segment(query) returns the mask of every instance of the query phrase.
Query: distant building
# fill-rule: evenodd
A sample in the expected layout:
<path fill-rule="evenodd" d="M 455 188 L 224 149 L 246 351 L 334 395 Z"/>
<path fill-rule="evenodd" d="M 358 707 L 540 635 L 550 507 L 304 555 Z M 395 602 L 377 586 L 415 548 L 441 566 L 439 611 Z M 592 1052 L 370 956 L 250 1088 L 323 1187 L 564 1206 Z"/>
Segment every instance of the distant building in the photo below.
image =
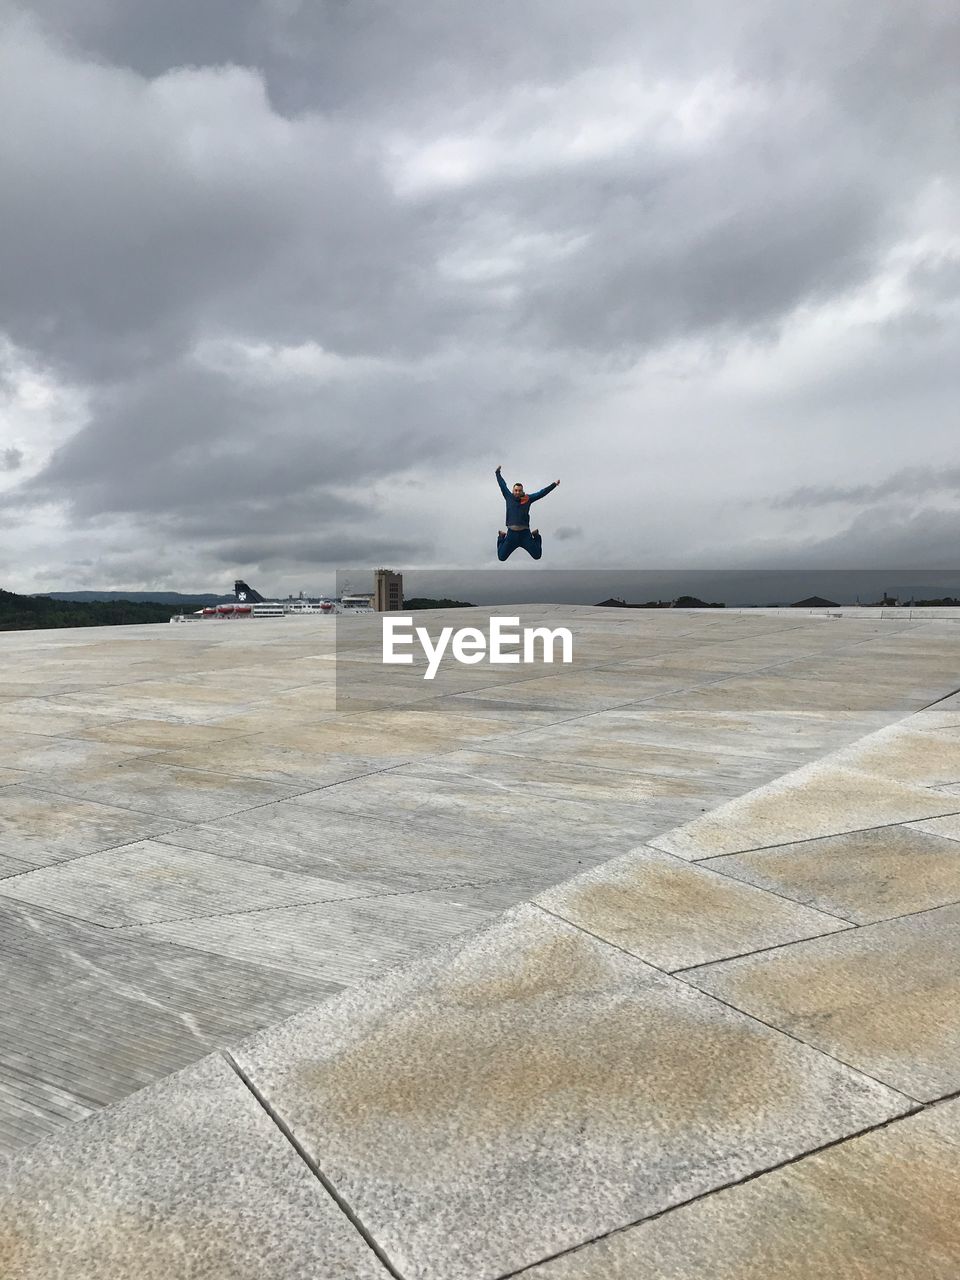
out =
<path fill-rule="evenodd" d="M 379 612 L 399 611 L 403 609 L 403 589 L 402 574 L 378 567 L 375 571 L 374 609 Z"/>
<path fill-rule="evenodd" d="M 813 596 L 797 602 L 788 607 L 801 608 L 841 607 L 835 602 L 830 601 L 818 596 Z"/>

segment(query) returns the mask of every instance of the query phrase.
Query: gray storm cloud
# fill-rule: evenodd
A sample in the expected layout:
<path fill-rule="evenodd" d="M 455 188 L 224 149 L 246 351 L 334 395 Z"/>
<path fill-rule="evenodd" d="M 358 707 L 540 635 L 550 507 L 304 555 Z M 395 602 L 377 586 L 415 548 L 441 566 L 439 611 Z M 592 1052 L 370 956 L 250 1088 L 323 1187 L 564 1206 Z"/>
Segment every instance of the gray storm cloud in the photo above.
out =
<path fill-rule="evenodd" d="M 414 6 L 233 0 L 207 4 L 45 0 L 0 3 L 0 113 L 17 127 L 0 131 L 1 336 L 11 352 L 0 426 L 0 517 L 6 523 L 0 577 L 14 586 L 100 570 L 121 587 L 162 552 L 199 588 L 268 565 L 276 585 L 342 559 L 486 564 L 501 511 L 489 477 L 496 462 L 527 477 L 564 475 L 564 487 L 541 508 L 547 546 L 579 561 L 763 555 L 763 547 L 844 558 L 872 553 L 870 514 L 890 499 L 907 504 L 882 541 L 889 554 L 934 555 L 950 528 L 928 500 L 955 501 L 956 340 L 960 334 L 960 245 L 956 240 L 957 13 L 935 0 L 796 7 L 788 1 L 657 4 L 427 0 Z"/>

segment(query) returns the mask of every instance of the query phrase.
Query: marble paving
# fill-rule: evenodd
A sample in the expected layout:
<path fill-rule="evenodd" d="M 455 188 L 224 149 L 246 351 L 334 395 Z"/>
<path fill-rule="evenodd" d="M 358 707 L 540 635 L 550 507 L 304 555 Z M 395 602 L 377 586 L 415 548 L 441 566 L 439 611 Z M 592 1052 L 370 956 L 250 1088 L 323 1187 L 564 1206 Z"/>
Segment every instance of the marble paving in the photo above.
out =
<path fill-rule="evenodd" d="M 556 672 L 454 673 L 385 707 L 371 680 L 336 708 L 332 626 L 320 619 L 0 635 L 0 876 L 0 1182 L 0 1275 L 29 1280 L 176 1275 L 187 1280 L 391 1276 L 396 1280 L 610 1277 L 949 1277 L 960 1273 L 955 1217 L 960 1028 L 960 627 L 942 619 L 538 608 L 525 613 L 574 627 L 582 662 Z M 355 669 L 377 660 L 358 646 Z"/>

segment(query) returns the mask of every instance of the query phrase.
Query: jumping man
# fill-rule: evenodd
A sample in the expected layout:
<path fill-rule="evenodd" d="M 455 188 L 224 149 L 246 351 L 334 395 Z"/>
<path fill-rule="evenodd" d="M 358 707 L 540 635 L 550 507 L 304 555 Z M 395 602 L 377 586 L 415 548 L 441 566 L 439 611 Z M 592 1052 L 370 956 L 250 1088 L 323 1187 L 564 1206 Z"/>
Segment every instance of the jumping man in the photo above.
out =
<path fill-rule="evenodd" d="M 538 529 L 530 530 L 530 505 L 545 496 L 558 486 L 561 481 L 557 480 L 535 493 L 526 495 L 522 483 L 515 483 L 511 492 L 503 481 L 500 466 L 496 468 L 497 481 L 506 501 L 506 531 L 499 531 L 497 553 L 499 561 L 505 561 L 517 547 L 523 547 L 534 560 L 542 557 L 542 540 Z"/>

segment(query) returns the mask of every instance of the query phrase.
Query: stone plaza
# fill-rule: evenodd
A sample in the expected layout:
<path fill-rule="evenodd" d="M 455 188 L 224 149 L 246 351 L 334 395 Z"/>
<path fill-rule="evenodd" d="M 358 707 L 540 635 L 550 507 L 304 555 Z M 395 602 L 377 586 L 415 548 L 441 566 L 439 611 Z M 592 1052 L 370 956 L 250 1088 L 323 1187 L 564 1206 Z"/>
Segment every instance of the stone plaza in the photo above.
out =
<path fill-rule="evenodd" d="M 303 618 L 0 634 L 0 1277 L 4 1280 L 496 1280 L 522 1273 L 534 1280 L 956 1279 L 960 1261 L 960 745 L 960 625 L 919 610 L 804 612 L 641 610 L 535 605 L 516 608 L 524 626 L 570 627 L 577 658 L 567 666 L 446 666 L 385 702 L 359 648 L 346 695 L 333 632 L 353 619 Z M 432 612 L 431 623 L 472 626 L 473 610 Z"/>

